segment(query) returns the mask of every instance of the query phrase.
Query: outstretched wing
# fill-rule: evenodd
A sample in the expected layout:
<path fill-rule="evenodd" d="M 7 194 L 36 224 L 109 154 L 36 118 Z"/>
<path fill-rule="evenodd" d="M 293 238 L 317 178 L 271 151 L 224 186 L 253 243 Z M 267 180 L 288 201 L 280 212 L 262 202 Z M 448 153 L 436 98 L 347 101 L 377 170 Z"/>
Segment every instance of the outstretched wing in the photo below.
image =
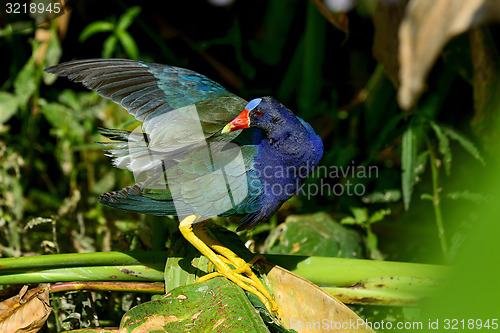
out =
<path fill-rule="evenodd" d="M 155 151 L 163 155 L 164 161 L 169 154 L 173 160 L 180 152 L 185 152 L 189 147 L 205 141 L 209 137 L 220 135 L 221 129 L 241 112 L 246 104 L 245 100 L 229 92 L 219 84 L 196 72 L 182 68 L 126 59 L 90 59 L 73 61 L 46 68 L 47 72 L 68 78 L 96 91 L 100 95 L 113 101 L 122 106 L 139 121 L 143 122 L 142 129 L 128 136 L 128 140 L 122 140 L 108 150 L 115 166 L 133 171 L 141 171 L 155 166 L 154 161 L 146 162 L 150 153 Z M 109 137 L 119 131 L 111 130 L 102 134 Z M 127 137 L 127 133 L 122 131 L 121 136 Z M 143 143 L 147 139 L 147 150 Z M 142 132 L 146 134 L 143 140 Z"/>
<path fill-rule="evenodd" d="M 142 131 L 136 132 L 103 129 L 100 133 L 115 141 L 106 144 L 115 166 L 134 171 L 137 181 L 136 185 L 102 195 L 99 201 L 104 204 L 124 210 L 156 215 L 198 214 L 209 216 L 217 209 L 218 214 L 225 212 L 220 207 L 230 207 L 224 215 L 247 214 L 257 210 L 258 192 L 247 193 L 247 185 L 252 179 L 254 186 L 259 180 L 253 173 L 253 159 L 256 153 L 254 138 L 255 131 L 242 131 L 220 134 L 221 129 L 242 111 L 247 102 L 206 77 L 190 70 L 140 61 L 121 59 L 90 59 L 69 62 L 50 67 L 46 71 L 78 82 L 122 106 L 139 121 L 143 122 Z M 243 157 L 243 166 L 238 168 L 225 168 L 234 158 L 224 146 L 238 136 L 248 143 L 239 143 Z M 213 156 L 214 150 L 218 150 L 219 166 Z M 207 156 L 208 151 L 206 147 L 210 147 L 212 156 Z"/>
<path fill-rule="evenodd" d="M 160 115 L 192 105 L 196 105 L 198 115 L 205 137 L 210 136 L 219 131 L 242 111 L 247 102 L 243 99 L 229 92 L 219 84 L 198 73 L 187 69 L 139 61 L 123 59 L 88 59 L 68 62 L 47 68 L 44 71 L 65 77 L 76 82 L 81 82 L 84 86 L 96 91 L 100 95 L 113 101 L 123 107 L 138 120 L 144 123 L 143 130 L 151 135 Z"/>

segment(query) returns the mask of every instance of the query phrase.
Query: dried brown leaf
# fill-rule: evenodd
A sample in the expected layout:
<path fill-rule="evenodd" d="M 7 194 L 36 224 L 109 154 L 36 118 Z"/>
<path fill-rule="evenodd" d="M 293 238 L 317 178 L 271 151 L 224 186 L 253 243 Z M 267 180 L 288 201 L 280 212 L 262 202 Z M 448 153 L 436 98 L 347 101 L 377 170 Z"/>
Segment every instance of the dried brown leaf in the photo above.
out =
<path fill-rule="evenodd" d="M 424 89 L 426 78 L 432 66 L 439 56 L 445 44 L 453 37 L 481 24 L 500 19 L 500 0 L 437 0 L 433 1 L 425 0 L 410 0 L 406 8 L 406 12 L 399 30 L 399 39 L 400 85 L 398 93 L 398 100 L 401 108 L 408 110 L 413 106 Z"/>
<path fill-rule="evenodd" d="M 78 329 L 65 332 L 66 333 L 121 333 L 126 332 L 125 330 L 121 330 L 118 328 L 104 328 L 100 327 L 98 328 L 92 328 Z"/>
<path fill-rule="evenodd" d="M 378 61 L 383 64 L 385 74 L 391 81 L 396 88 L 399 86 L 399 73 L 398 50 L 399 46 L 398 31 L 401 22 L 403 18 L 408 0 L 403 0 L 399 1 L 378 1 L 373 17 L 373 21 L 375 32 L 374 37 L 373 54 Z"/>
<path fill-rule="evenodd" d="M 71 11 L 69 8 L 63 15 L 59 16 L 56 18 L 57 22 L 57 26 L 60 40 L 61 39 L 62 41 L 66 36 L 71 16 Z M 69 0 L 65 0 L 60 3 L 63 3 L 65 8 L 68 9 L 68 4 Z"/>
<path fill-rule="evenodd" d="M 329 10 L 326 6 L 323 1 L 319 0 L 311 0 L 318 9 L 321 14 L 333 25 L 345 33 L 347 38 L 349 34 L 349 23 L 347 14 L 343 12 L 334 12 Z"/>
<path fill-rule="evenodd" d="M 18 295 L 12 297 L 0 303 L 0 332 L 31 333 L 38 332 L 44 324 L 50 314 L 52 308 L 49 304 L 49 285 L 43 285 L 29 290 L 22 288 Z"/>
<path fill-rule="evenodd" d="M 497 145 L 487 144 L 493 142 L 499 142 L 500 138 L 498 131 L 500 123 L 500 115 L 498 112 L 500 105 L 500 95 L 498 94 L 500 87 L 500 60 L 492 37 L 487 29 L 483 27 L 471 30 L 469 34 L 470 42 L 471 57 L 474 70 L 474 74 L 472 83 L 474 90 L 474 104 L 475 114 L 471 121 L 471 125 L 475 132 L 477 137 L 483 142 L 483 146 L 492 153 L 493 156 L 497 156 L 495 149 L 497 149 Z"/>
<path fill-rule="evenodd" d="M 266 263 L 266 269 L 268 270 L 267 277 L 275 298 L 278 303 L 282 308 L 284 315 L 282 319 L 285 327 L 294 329 L 298 332 L 325 332 L 325 325 L 328 325 L 328 332 L 355 332 L 359 333 L 368 332 L 375 332 L 365 325 L 364 321 L 345 305 L 337 299 L 324 291 L 309 281 L 278 266 L 273 266 Z M 321 327 L 317 327 L 316 322 L 322 323 Z"/>

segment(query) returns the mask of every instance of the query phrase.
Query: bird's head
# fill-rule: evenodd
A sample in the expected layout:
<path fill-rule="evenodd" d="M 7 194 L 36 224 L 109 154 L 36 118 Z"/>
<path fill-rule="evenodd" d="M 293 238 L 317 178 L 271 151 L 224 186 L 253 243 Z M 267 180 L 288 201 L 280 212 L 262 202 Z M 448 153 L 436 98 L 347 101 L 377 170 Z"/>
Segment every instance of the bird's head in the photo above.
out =
<path fill-rule="evenodd" d="M 259 129 L 267 133 L 273 132 L 275 128 L 278 128 L 286 123 L 293 123 L 298 121 L 291 111 L 273 97 L 263 97 L 251 100 L 240 114 L 223 128 L 222 133 L 226 133 L 247 128 L 254 128 Z"/>

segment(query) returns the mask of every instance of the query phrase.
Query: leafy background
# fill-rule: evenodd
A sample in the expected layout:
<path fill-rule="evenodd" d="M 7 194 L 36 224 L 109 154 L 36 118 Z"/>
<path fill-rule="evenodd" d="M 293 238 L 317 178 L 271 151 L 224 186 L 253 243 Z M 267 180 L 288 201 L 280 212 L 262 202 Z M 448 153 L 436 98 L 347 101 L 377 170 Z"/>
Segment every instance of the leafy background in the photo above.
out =
<path fill-rule="evenodd" d="M 133 184 L 133 174 L 113 168 L 96 142 L 102 140 L 97 131 L 99 127 L 134 129 L 138 124 L 120 107 L 77 85 L 42 72 L 43 68 L 66 60 L 105 57 L 124 57 L 184 67 L 202 73 L 246 99 L 272 94 L 312 125 L 322 138 L 326 149 L 321 165 L 341 167 L 377 167 L 377 177 L 350 177 L 326 178 L 312 177 L 305 186 L 361 184 L 367 193 L 353 195 L 328 193 L 291 198 L 270 222 L 240 236 L 251 249 L 265 253 L 299 254 L 457 265 L 472 232 L 481 230 L 481 240 L 497 233 L 494 224 L 486 229 L 487 221 L 498 221 L 498 215 L 484 205 L 493 202 L 498 178 L 492 170 L 498 161 L 498 102 L 494 93 L 498 84 L 498 27 L 491 25 L 464 31 L 446 44 L 429 73 L 425 89 L 415 105 L 402 111 L 403 100 L 397 89 L 406 84 L 398 79 L 396 31 L 397 18 L 402 16 L 404 3 L 361 1 L 347 14 L 333 13 L 320 1 L 277 0 L 265 1 L 235 1 L 221 7 L 214 1 L 137 2 L 117 0 L 105 1 L 72 1 L 70 12 L 42 26 L 20 30 L 26 20 L 19 20 L 14 32 L 0 20 L 0 47 L 4 64 L 0 69 L 0 257 L 12 257 L 39 254 L 125 250 L 163 250 L 176 226 L 176 221 L 110 210 L 96 202 L 101 193 Z M 61 328 L 88 327 L 97 312 L 101 325 L 118 323 L 123 310 L 148 299 L 148 295 L 75 293 L 55 299 L 57 316 L 49 319 L 49 326 Z M 236 229 L 218 218 L 217 223 Z M 412 69 L 420 74 L 427 69 Z M 492 244 L 480 241 L 480 247 Z"/>

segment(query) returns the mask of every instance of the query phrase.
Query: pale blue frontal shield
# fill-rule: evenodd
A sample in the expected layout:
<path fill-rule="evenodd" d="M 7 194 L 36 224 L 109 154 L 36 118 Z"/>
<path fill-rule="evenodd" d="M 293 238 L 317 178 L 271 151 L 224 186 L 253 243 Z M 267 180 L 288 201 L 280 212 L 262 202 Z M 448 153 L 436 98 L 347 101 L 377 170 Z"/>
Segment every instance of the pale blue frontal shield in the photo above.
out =
<path fill-rule="evenodd" d="M 142 188 L 158 192 L 163 191 L 169 195 L 174 202 L 177 214 L 180 220 L 192 214 L 201 215 L 200 221 L 221 214 L 235 207 L 244 200 L 248 193 L 246 171 L 243 157 L 239 146 L 233 143 L 225 141 L 212 142 L 209 146 L 206 142 L 197 111 L 195 104 L 161 114 L 136 129 L 130 134 L 128 144 L 129 152 L 128 159 L 120 162 L 133 172 L 135 180 L 143 183 Z"/>
<path fill-rule="evenodd" d="M 252 100 L 246 105 L 245 109 L 249 111 L 253 110 L 262 100 L 261 98 L 257 98 Z"/>

